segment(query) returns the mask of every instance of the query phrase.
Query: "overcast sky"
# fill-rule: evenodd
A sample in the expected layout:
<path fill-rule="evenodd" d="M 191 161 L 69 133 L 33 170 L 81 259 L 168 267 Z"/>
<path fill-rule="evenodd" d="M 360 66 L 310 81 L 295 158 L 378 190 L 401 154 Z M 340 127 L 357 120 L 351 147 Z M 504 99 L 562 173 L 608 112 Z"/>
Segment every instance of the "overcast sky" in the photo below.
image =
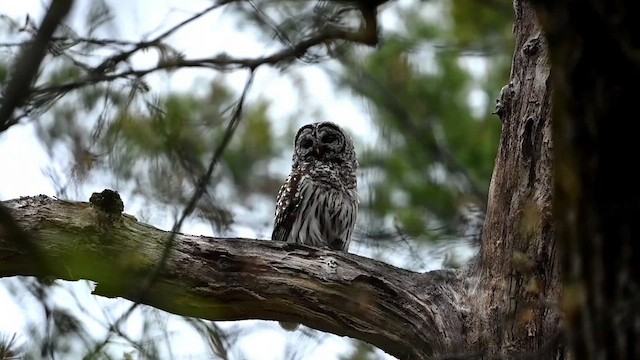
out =
<path fill-rule="evenodd" d="M 38 140 L 30 124 L 15 125 L 0 136 L 0 170 L 0 200 L 40 194 L 55 195 L 55 189 L 42 170 L 51 162 Z M 251 57 L 264 55 L 269 49 L 257 41 L 250 32 L 238 32 L 230 19 L 219 12 L 215 12 L 188 26 L 170 38 L 170 43 L 190 58 L 211 56 L 223 50 L 231 55 Z M 115 26 L 109 29 L 121 39 L 138 40 L 145 35 L 156 34 L 211 4 L 210 0 L 131 1 L 113 1 L 116 17 Z M 118 299 L 107 299 L 90 295 L 93 284 L 87 282 L 59 282 L 64 285 L 54 291 L 53 302 L 74 310 L 96 337 L 104 336 L 108 322 L 104 314 L 105 308 L 113 319 L 131 303 Z M 325 104 L 328 118 L 360 134 L 370 131 L 362 105 L 354 103 L 352 99 L 338 96 L 323 72 L 311 65 L 301 70 L 306 80 L 313 84 L 315 102 Z M 282 359 L 287 345 L 300 345 L 300 333 L 284 333 L 274 322 L 252 321 L 252 331 L 241 339 L 238 345 L 249 359 Z M 39 303 L 25 295 L 17 299 L 6 291 L 5 286 L 17 283 L 15 279 L 0 279 L 0 300 L 0 333 L 10 334 L 15 333 L 22 334 L 27 323 L 45 318 Z M 273 118 L 284 117 L 298 105 L 292 102 L 296 95 L 287 79 L 278 71 L 260 68 L 249 100 L 268 95 L 273 102 L 272 112 Z M 167 329 L 173 338 L 171 351 L 180 359 L 201 358 L 204 353 L 204 345 L 197 335 L 177 317 L 168 315 Z M 194 84 L 203 83 L 197 79 L 211 77 L 215 73 L 199 70 L 183 70 L 168 78 L 164 76 L 148 77 L 153 91 L 194 91 Z M 34 0 L 0 1 L 0 13 L 22 20 L 28 13 L 38 24 L 44 12 L 44 1 Z M 344 339 L 328 334 L 327 339 L 307 353 L 306 359 L 332 359 L 348 350 L 350 346 Z M 89 1 L 76 1 L 76 7 L 68 21 L 75 30 L 81 29 L 85 21 L 77 14 L 83 14 L 82 7 L 88 5 Z M 142 316 L 138 311 L 124 327 L 135 338 L 140 331 Z M 138 55 L 134 59 L 135 67 L 155 66 L 153 56 Z M 187 233 L 211 235 L 207 225 L 182 229 Z M 247 73 L 239 72 L 229 77 L 229 82 L 241 86 Z M 168 219 L 152 225 L 166 229 L 170 226 L 172 219 Z M 128 204 L 126 212 L 134 214 L 140 209 Z M 85 202 L 94 188 L 78 196 Z M 240 236 L 252 236 L 250 228 Z M 77 312 L 79 304 L 87 310 L 82 313 Z M 29 340 L 23 335 L 20 339 L 25 343 Z M 122 350 L 128 349 L 124 344 Z"/>
<path fill-rule="evenodd" d="M 302 99 L 290 83 L 291 79 L 281 72 L 268 68 L 259 68 L 248 101 L 266 97 L 273 102 L 270 108 L 272 119 L 286 118 L 302 105 L 322 105 L 325 117 L 351 130 L 362 142 L 373 139 L 366 105 L 345 93 L 337 92 L 322 69 L 316 66 L 301 66 L 296 68 L 313 91 L 313 99 Z M 39 143 L 31 124 L 19 124 L 0 135 L 0 200 L 40 194 L 55 195 L 55 189 L 43 171 L 51 162 L 46 152 Z M 171 37 L 168 41 L 188 58 L 208 57 L 223 51 L 233 56 L 258 57 L 270 53 L 277 44 L 266 45 L 258 41 L 248 27 L 239 32 L 228 14 L 216 11 L 189 25 Z M 116 17 L 114 25 L 107 28 L 111 37 L 135 41 L 148 39 L 210 5 L 212 0 L 149 0 L 145 1 L 111 0 Z M 93 285 L 89 282 L 60 282 L 62 285 L 53 292 L 52 301 L 73 310 L 97 338 L 104 336 L 110 319 L 116 318 L 131 302 L 119 299 L 107 299 L 90 295 Z M 258 321 L 239 322 L 250 329 L 237 345 L 250 360 L 282 359 L 288 345 L 294 347 L 314 342 L 301 342 L 301 332 L 286 333 L 274 322 Z M 0 333 L 23 333 L 25 324 L 45 318 L 39 303 L 25 295 L 17 299 L 6 291 L 7 286 L 18 283 L 15 279 L 0 279 Z M 170 77 L 160 75 L 147 77 L 153 92 L 179 91 L 190 92 L 201 91 L 216 73 L 210 70 L 188 69 L 175 72 Z M 167 330 L 172 338 L 172 350 L 176 359 L 200 359 L 205 352 L 204 345 L 199 336 L 177 316 L 166 315 Z M 28 13 L 39 24 L 47 1 L 33 0 L 0 0 L 0 13 L 23 21 Z M 305 359 L 332 360 L 352 347 L 345 339 L 327 334 L 319 346 L 304 349 Z M 87 0 L 77 0 L 74 11 L 67 22 L 81 33 L 84 25 L 83 7 L 91 3 Z M 143 315 L 137 311 L 124 327 L 133 338 L 140 334 Z M 141 53 L 132 59 L 136 68 L 153 67 L 157 60 L 153 54 Z M 182 232 L 198 235 L 213 235 L 209 225 L 192 223 L 182 228 Z M 109 182 L 92 184 L 83 188 L 74 200 L 86 201 L 92 192 L 109 186 Z M 125 200 L 125 211 L 140 218 L 139 214 L 145 203 Z M 252 228 L 234 228 L 236 236 L 263 237 L 264 233 Z M 240 89 L 246 78 L 246 72 L 240 71 L 225 78 Z M 174 220 L 168 217 L 151 221 L 152 225 L 168 231 Z M 425 271 L 440 267 L 442 258 L 426 258 Z M 352 244 L 350 251 L 367 256 L 367 249 L 357 244 Z M 382 14 L 383 26 L 393 26 L 393 18 Z M 239 323 L 222 323 L 232 331 Z M 290 164 L 283 163 L 281 173 L 288 173 Z M 271 216 L 273 204 L 268 204 L 267 216 Z M 124 351 L 128 348 L 124 343 L 120 349 Z M 79 312 L 79 305 L 85 311 Z M 23 336 L 21 341 L 29 341 Z M 470 255 L 463 251 L 462 256 Z"/>

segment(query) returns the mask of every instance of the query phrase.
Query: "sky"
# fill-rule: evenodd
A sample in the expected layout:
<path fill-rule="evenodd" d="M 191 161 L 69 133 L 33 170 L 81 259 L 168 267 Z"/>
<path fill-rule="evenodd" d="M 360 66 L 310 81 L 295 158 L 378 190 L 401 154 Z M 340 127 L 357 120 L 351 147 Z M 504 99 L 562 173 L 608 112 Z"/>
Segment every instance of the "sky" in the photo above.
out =
<path fill-rule="evenodd" d="M 0 181 L 0 200 L 43 194 L 54 196 L 56 190 L 42 170 L 52 161 L 39 143 L 32 124 L 19 124 L 0 135 L 0 154 L 20 154 L 20 156 L 0 156 L 0 167 L 3 171 Z M 231 18 L 218 11 L 206 16 L 183 29 L 170 38 L 170 43 L 190 58 L 211 56 L 223 50 L 233 56 L 255 57 L 267 54 L 273 47 L 265 46 L 249 31 L 237 31 Z M 210 1 L 196 0 L 132 1 L 113 0 L 116 20 L 110 30 L 122 39 L 137 40 L 150 33 L 155 34 L 209 5 Z M 336 91 L 323 71 L 312 65 L 298 70 L 313 89 L 313 101 L 324 105 L 325 116 L 357 134 L 373 132 L 367 120 L 366 106 Z M 51 300 L 75 310 L 80 303 L 94 318 L 83 316 L 83 320 L 93 334 L 99 337 L 106 333 L 107 318 L 124 310 L 130 302 L 120 299 L 107 299 L 90 295 L 93 286 L 91 282 L 61 282 Z M 303 336 L 299 333 L 285 333 L 273 322 L 247 321 L 252 330 L 239 341 L 238 345 L 248 359 L 281 359 L 287 347 L 297 344 Z M 268 96 L 272 102 L 272 118 L 286 118 L 300 102 L 309 100 L 300 98 L 288 79 L 274 69 L 260 68 L 248 100 Z M 0 301 L 0 333 L 21 333 L 28 322 L 43 318 L 42 310 L 37 302 L 27 296 L 17 299 L 6 291 L 6 287 L 16 283 L 16 279 L 0 279 Z M 177 317 L 168 315 L 167 328 L 175 340 L 172 349 L 176 359 L 199 359 L 204 352 L 204 345 L 195 332 Z M 152 76 L 147 78 L 153 91 L 196 91 L 215 73 L 199 70 L 184 70 L 170 77 Z M 0 1 L 0 13 L 23 20 L 27 13 L 38 22 L 43 13 L 43 2 L 38 0 Z M 351 345 L 341 337 L 327 335 L 327 339 L 318 346 L 309 349 L 304 359 L 334 359 L 350 350 Z M 81 29 L 84 25 L 82 6 L 87 6 L 88 1 L 76 1 L 76 7 L 68 21 L 74 29 Z M 137 311 L 124 327 L 131 334 L 140 334 L 143 314 Z M 141 68 L 154 66 L 156 60 L 152 53 L 134 56 L 134 66 Z M 183 232 L 200 235 L 212 235 L 209 226 L 192 224 L 183 228 Z M 240 88 L 243 84 L 247 73 L 239 72 L 228 77 L 230 83 Z M 162 229 L 169 229 L 173 219 L 163 219 L 152 225 Z M 127 205 L 126 212 L 135 215 L 141 210 L 141 204 L 129 204 L 125 201 Z M 236 235 L 251 237 L 257 234 L 251 229 L 239 228 Z M 91 192 L 101 188 L 97 185 L 79 196 L 79 200 L 87 200 Z M 238 324 L 228 323 L 222 325 L 233 330 Z M 363 254 L 365 249 L 355 249 Z M 126 351 L 127 346 L 123 344 L 122 351 Z"/>

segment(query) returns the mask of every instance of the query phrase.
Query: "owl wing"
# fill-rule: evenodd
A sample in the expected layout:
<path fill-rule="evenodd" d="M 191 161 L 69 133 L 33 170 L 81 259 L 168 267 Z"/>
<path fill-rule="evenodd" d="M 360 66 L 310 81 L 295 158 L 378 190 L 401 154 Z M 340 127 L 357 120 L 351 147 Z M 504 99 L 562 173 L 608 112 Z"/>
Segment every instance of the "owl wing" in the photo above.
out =
<path fill-rule="evenodd" d="M 297 209 L 301 203 L 301 199 L 299 186 L 302 175 L 298 173 L 291 173 L 279 191 L 277 198 L 274 227 L 272 235 L 272 240 L 283 241 L 287 241 L 296 218 L 297 214 Z"/>

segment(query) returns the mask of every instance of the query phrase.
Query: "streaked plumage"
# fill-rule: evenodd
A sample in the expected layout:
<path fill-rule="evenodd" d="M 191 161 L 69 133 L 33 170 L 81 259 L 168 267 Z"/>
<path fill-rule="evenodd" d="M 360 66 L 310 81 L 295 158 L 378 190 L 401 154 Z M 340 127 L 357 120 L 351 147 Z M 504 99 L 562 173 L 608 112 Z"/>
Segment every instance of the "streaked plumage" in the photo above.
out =
<path fill-rule="evenodd" d="M 271 239 L 347 251 L 356 219 L 358 203 L 356 171 L 358 165 L 352 141 L 342 128 L 331 122 L 320 122 L 306 125 L 300 128 L 295 137 L 292 171 L 279 192 L 277 199 L 274 229 Z"/>

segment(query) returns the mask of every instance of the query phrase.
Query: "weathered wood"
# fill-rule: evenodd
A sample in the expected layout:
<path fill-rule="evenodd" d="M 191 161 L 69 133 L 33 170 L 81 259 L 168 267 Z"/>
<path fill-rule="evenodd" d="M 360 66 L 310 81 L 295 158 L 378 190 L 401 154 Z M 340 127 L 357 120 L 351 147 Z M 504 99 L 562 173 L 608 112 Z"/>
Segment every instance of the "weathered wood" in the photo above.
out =
<path fill-rule="evenodd" d="M 519 353 L 537 354 L 543 358 L 550 358 L 557 348 L 548 344 L 557 339 L 559 313 L 556 306 L 560 291 L 559 274 L 554 243 L 552 212 L 551 110 L 550 64 L 548 60 L 546 41 L 534 10 L 527 0 L 516 0 L 514 4 L 516 45 L 509 84 L 503 88 L 496 110 L 503 124 L 499 149 L 490 188 L 479 266 L 479 291 L 477 301 L 472 303 L 481 325 L 473 327 L 479 332 L 469 341 L 476 341 L 487 353 L 513 355 Z"/>
<path fill-rule="evenodd" d="M 585 63 L 575 56 L 579 49 L 555 48 L 558 44 L 581 46 L 593 60 L 611 39 L 591 34 L 598 42 L 571 43 L 572 32 L 562 33 L 568 14 L 578 14 L 581 2 L 549 2 L 537 11 L 551 35 L 555 80 L 558 121 L 551 122 L 551 75 L 547 41 L 528 0 L 515 0 L 515 51 L 510 82 L 503 90 L 496 111 L 503 124 L 500 146 L 491 183 L 480 255 L 472 267 L 461 272 L 441 271 L 417 274 L 369 259 L 328 250 L 249 239 L 212 238 L 178 235 L 170 256 L 153 286 L 139 299 L 140 287 L 160 259 L 168 233 L 140 223 L 128 216 L 106 216 L 86 203 L 66 202 L 45 197 L 23 198 L 4 203 L 41 252 L 13 241 L 0 231 L 0 276 L 29 275 L 69 279 L 90 279 L 97 282 L 96 295 L 125 297 L 177 314 L 215 320 L 259 319 L 298 322 L 320 330 L 364 340 L 403 360 L 458 354 L 455 358 L 504 356 L 549 359 L 565 354 L 559 331 L 561 285 L 554 227 L 558 223 L 565 248 L 562 260 L 565 266 L 577 266 L 564 279 L 571 286 L 563 304 L 577 340 L 573 344 L 579 359 L 588 355 L 589 339 L 599 338 L 598 348 L 624 355 L 625 346 L 637 338 L 636 321 L 623 322 L 606 309 L 614 306 L 638 319 L 638 311 L 619 294 L 637 294 L 638 271 L 632 266 L 639 242 L 633 242 L 638 222 L 628 214 L 640 208 L 637 189 L 625 198 L 634 180 L 613 164 L 619 155 L 632 153 L 633 136 L 622 110 L 632 113 L 634 92 L 619 92 L 638 83 L 637 64 L 613 49 L 619 67 L 608 72 L 604 62 Z M 600 109 L 600 97 L 610 93 L 618 97 Z M 605 233 L 615 240 L 615 246 L 604 247 L 600 242 Z M 603 155 L 602 148 L 589 148 L 602 140 L 611 148 Z M 591 25 L 575 22 L 577 34 Z M 556 203 L 562 208 L 552 210 L 554 176 Z M 620 143 L 614 143 L 619 133 L 613 127 L 624 129 Z M 555 3 L 576 7 L 566 13 Z M 597 71 L 610 77 L 599 83 Z M 612 280 L 608 285 L 601 282 L 603 274 Z M 606 332 L 616 331 L 617 344 Z M 599 326 L 585 323 L 591 316 Z M 623 70 L 635 75 L 625 80 Z M 551 140 L 552 130 L 557 145 L 554 150 Z M 582 87 L 592 90 L 573 93 Z M 552 151 L 555 164 L 552 172 Z"/>
<path fill-rule="evenodd" d="M 213 320 L 261 319 L 299 322 L 320 330 L 364 340 L 401 359 L 425 359 L 432 355 L 459 352 L 462 342 L 467 311 L 461 302 L 463 285 L 457 273 L 450 271 L 437 271 L 421 274 L 400 269 L 384 263 L 351 254 L 289 244 L 238 238 L 211 238 L 178 234 L 169 257 L 149 291 L 139 298 L 141 285 L 154 269 L 164 249 L 168 233 L 139 222 L 131 216 L 107 216 L 88 203 L 63 201 L 43 196 L 22 198 L 4 202 L 21 228 L 27 231 L 45 264 L 32 261 L 33 253 L 0 232 L 0 276 L 29 275 L 73 280 L 88 279 L 98 282 L 94 294 L 111 297 L 122 297 L 181 315 Z"/>

